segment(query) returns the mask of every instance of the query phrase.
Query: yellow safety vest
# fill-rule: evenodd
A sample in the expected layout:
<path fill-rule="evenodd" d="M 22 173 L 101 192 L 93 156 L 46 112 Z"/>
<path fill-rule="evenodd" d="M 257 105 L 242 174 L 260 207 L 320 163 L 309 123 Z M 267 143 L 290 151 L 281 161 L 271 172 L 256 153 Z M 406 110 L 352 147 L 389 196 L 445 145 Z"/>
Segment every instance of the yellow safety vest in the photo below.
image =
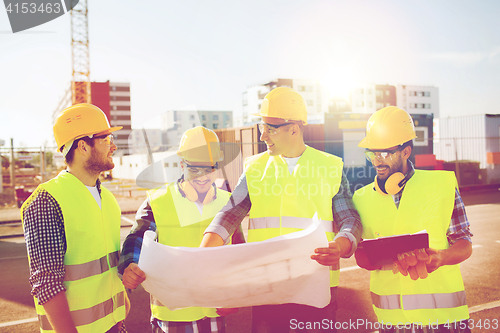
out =
<path fill-rule="evenodd" d="M 82 182 L 69 172 L 62 171 L 57 177 L 39 186 L 50 194 L 58 203 L 62 211 L 64 221 L 65 235 L 67 247 L 64 258 L 65 272 L 64 280 L 65 292 L 73 321 L 80 333 L 105 332 L 117 323 L 125 319 L 125 289 L 117 274 L 117 269 L 120 247 L 120 238 L 121 212 L 113 193 L 101 186 L 102 210 L 98 205 L 91 193 Z M 53 328 L 48 320 L 43 306 L 38 304 L 38 299 L 34 297 L 35 305 L 39 320 L 41 332 L 53 332 Z M 22 212 L 32 200 L 28 199 L 22 208 Z M 36 190 L 32 196 L 38 195 Z"/>
<path fill-rule="evenodd" d="M 168 187 L 150 191 L 148 194 L 155 219 L 159 243 L 170 246 L 194 247 L 198 247 L 202 240 L 204 232 L 217 213 L 222 209 L 229 199 L 230 193 L 217 188 L 215 200 L 203 206 L 202 214 L 201 215 L 195 203 L 182 196 L 177 186 L 173 185 L 169 185 Z M 189 322 L 198 320 L 207 317 L 219 317 L 216 313 L 216 309 L 210 308 L 192 307 L 171 311 L 158 300 L 151 295 L 151 308 L 152 316 L 163 321 Z"/>
<path fill-rule="evenodd" d="M 354 204 L 360 215 L 363 227 L 362 239 L 371 239 L 386 236 L 420 232 L 425 229 L 429 234 L 429 247 L 437 249 L 447 249 L 449 245 L 446 234 L 449 226 L 454 206 L 456 179 L 452 171 L 427 171 L 417 170 L 405 186 L 398 210 L 391 195 L 382 195 L 373 190 L 373 183 L 356 191 L 353 197 Z M 393 274 L 391 270 L 376 270 L 371 272 L 370 285 L 373 307 L 379 321 L 393 325 L 411 323 L 426 325 L 443 324 L 468 319 L 469 315 L 464 287 L 459 264 L 439 267 L 425 279 L 414 281 L 408 276 Z"/>
<path fill-rule="evenodd" d="M 287 164 L 281 156 L 271 156 L 266 152 L 245 159 L 245 172 L 250 199 L 252 204 L 249 215 L 249 225 L 248 238 L 249 242 L 261 241 L 307 228 L 312 217 L 317 211 L 319 219 L 323 221 L 328 241 L 332 241 L 335 235 L 333 223 L 332 200 L 339 190 L 342 176 L 343 161 L 335 156 L 307 146 L 297 163 L 291 175 Z M 338 286 L 339 272 L 339 266 L 330 266 L 331 287 Z"/>

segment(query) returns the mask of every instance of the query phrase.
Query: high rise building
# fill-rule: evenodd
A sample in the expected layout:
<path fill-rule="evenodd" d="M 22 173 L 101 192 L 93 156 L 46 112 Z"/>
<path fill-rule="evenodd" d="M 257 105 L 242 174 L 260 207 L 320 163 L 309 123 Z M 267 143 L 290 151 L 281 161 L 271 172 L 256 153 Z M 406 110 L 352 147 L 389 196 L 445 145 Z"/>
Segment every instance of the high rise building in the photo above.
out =
<path fill-rule="evenodd" d="M 398 84 L 396 89 L 397 93 L 397 106 L 402 109 L 403 109 L 412 114 L 433 114 L 435 118 L 439 118 L 439 91 L 437 87 L 427 86 L 420 86 L 404 85 Z"/>
<path fill-rule="evenodd" d="M 130 153 L 128 147 L 128 139 L 131 132 L 131 112 L 130 89 L 130 83 L 120 82 L 113 82 L 107 81 L 105 82 L 91 82 L 91 89 L 92 103 L 100 108 L 106 115 L 110 123 L 110 127 L 117 126 L 123 126 L 123 129 L 114 133 L 114 142 L 118 148 L 114 155 L 127 155 Z M 69 87 L 57 107 L 53 113 L 53 123 L 61 111 L 71 105 L 71 87 Z"/>
<path fill-rule="evenodd" d="M 364 85 L 355 87 L 351 91 L 351 108 L 353 113 L 360 113 L 371 114 L 382 108 L 389 106 L 396 106 L 396 87 L 391 85 L 386 85 L 366 84 Z"/>
<path fill-rule="evenodd" d="M 160 128 L 162 132 L 162 144 L 170 147 L 178 145 L 181 137 L 184 132 L 189 129 L 198 126 L 203 126 L 210 129 L 220 129 L 233 127 L 233 111 L 215 111 L 177 110 L 170 110 L 161 115 Z"/>
<path fill-rule="evenodd" d="M 243 106 L 242 123 L 245 124 L 255 122 L 259 119 L 251 115 L 259 112 L 263 100 L 270 91 L 278 87 L 288 87 L 297 90 L 304 98 L 306 102 L 308 111 L 308 123 L 324 123 L 324 113 L 328 112 L 327 96 L 323 92 L 319 81 L 314 80 L 296 79 L 286 79 L 280 78 L 260 85 L 256 85 L 248 88 L 246 92 L 243 93 Z"/>

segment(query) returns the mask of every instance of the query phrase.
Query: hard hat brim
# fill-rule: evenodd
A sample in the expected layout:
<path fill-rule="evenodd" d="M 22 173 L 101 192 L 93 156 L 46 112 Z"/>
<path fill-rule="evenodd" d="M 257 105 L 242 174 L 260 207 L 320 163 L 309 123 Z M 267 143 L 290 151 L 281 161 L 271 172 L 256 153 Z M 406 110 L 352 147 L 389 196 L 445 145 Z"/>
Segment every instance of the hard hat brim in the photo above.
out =
<path fill-rule="evenodd" d="M 177 162 L 180 157 L 177 153 L 177 151 L 172 151 L 171 155 L 150 165 L 139 174 L 136 179 L 136 184 L 141 187 L 147 189 L 154 189 L 176 181 L 178 179 L 166 179 L 167 173 L 164 172 L 165 163 L 171 164 Z M 235 143 L 225 142 L 220 142 L 220 150 L 219 161 L 217 161 L 219 169 L 226 167 L 237 158 L 241 158 L 240 146 Z M 236 163 L 234 167 L 236 168 L 240 167 L 240 163 Z M 230 174 L 229 169 L 226 174 Z M 186 161 L 190 161 L 186 159 Z"/>
<path fill-rule="evenodd" d="M 115 126 L 117 127 L 112 127 L 104 131 L 98 132 L 93 132 L 85 134 L 78 136 L 72 140 L 73 142 L 84 137 L 92 135 L 102 135 L 109 134 L 115 131 L 121 130 L 124 127 L 122 126 Z M 61 152 L 63 147 L 67 144 L 67 142 L 57 149 L 60 153 Z"/>
<path fill-rule="evenodd" d="M 260 117 L 266 117 L 273 118 L 282 119 L 286 121 L 290 121 L 291 120 L 296 121 L 300 121 L 305 125 L 307 125 L 307 121 L 301 120 L 303 119 L 286 118 L 279 117 L 273 116 L 269 116 L 266 114 L 259 113 L 255 113 L 250 115 Z"/>

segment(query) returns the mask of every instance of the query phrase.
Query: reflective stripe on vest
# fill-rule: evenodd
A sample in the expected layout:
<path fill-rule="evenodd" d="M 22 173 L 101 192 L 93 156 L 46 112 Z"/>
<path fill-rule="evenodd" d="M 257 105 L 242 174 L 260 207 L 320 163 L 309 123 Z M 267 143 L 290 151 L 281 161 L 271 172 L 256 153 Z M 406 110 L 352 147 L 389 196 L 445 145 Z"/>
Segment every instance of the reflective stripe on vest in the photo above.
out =
<path fill-rule="evenodd" d="M 251 208 L 249 212 L 248 242 L 261 241 L 304 229 L 310 225 L 310 220 L 317 212 L 319 220 L 328 221 L 324 223 L 328 241 L 332 241 L 334 237 L 332 199 L 338 193 L 341 183 L 343 164 L 342 160 L 335 156 L 307 146 L 291 173 L 285 160 L 280 156 L 271 156 L 266 152 L 245 159 L 245 175 L 251 203 Z M 332 267 L 330 273 L 330 287 L 338 286 L 339 267 Z"/>
<path fill-rule="evenodd" d="M 304 229 L 310 226 L 311 220 L 310 218 L 295 217 L 287 216 L 281 216 L 281 226 L 280 223 L 280 217 L 267 217 L 251 218 L 249 221 L 249 229 L 254 229 L 277 228 L 287 228 Z M 325 221 L 323 220 L 321 221 L 326 232 L 333 232 L 333 221 Z"/>
<path fill-rule="evenodd" d="M 102 318 L 110 314 L 119 307 L 125 305 L 125 292 L 120 292 L 120 293 L 109 299 L 97 305 L 90 308 L 82 309 L 78 310 L 74 310 L 70 312 L 75 326 L 81 326 L 89 324 L 94 322 L 96 317 L 98 318 Z M 46 315 L 38 315 L 40 326 L 43 330 L 53 330 L 53 329 Z M 116 308 L 113 307 L 114 303 Z"/>
<path fill-rule="evenodd" d="M 371 296 L 373 304 L 378 308 L 387 309 L 401 309 L 400 299 L 400 295 L 383 295 L 383 296 L 375 294 L 376 293 L 371 292 Z"/>
<path fill-rule="evenodd" d="M 64 282 L 69 309 L 79 332 L 85 333 L 104 332 L 120 321 L 125 319 L 125 289 L 117 274 L 117 266 L 120 248 L 120 208 L 113 194 L 104 187 L 101 187 L 101 197 L 102 207 L 98 206 L 94 198 L 82 182 L 69 172 L 62 171 L 57 177 L 40 185 L 40 189 L 47 191 L 57 202 L 62 211 L 66 243 L 66 251 L 64 257 L 64 267 L 65 271 Z M 39 316 L 41 329 L 44 333 L 53 331 L 48 322 L 44 306 L 38 304 L 38 298 L 34 297 L 36 311 Z"/>
<path fill-rule="evenodd" d="M 447 249 L 449 246 L 447 234 L 454 207 L 456 179 L 453 172 L 416 170 L 412 178 L 407 182 L 398 208 L 394 204 L 392 197 L 374 192 L 372 183 L 356 191 L 353 197 L 354 204 L 360 215 L 363 227 L 363 239 L 371 239 L 387 236 L 418 232 L 425 229 L 429 235 L 429 248 Z M 384 269 L 371 271 L 370 286 L 374 310 L 379 322 L 408 323 L 431 322 L 431 323 L 462 320 L 469 318 L 463 282 L 459 265 L 447 265 L 439 268 L 430 274 L 426 279 L 414 281 L 408 276 L 393 273 Z"/>
<path fill-rule="evenodd" d="M 371 293 L 372 302 L 377 308 L 389 310 L 398 309 L 410 310 L 427 309 L 454 308 L 466 305 L 466 295 L 464 290 L 452 293 L 421 294 L 409 295 L 402 295 L 403 303 L 403 307 L 401 307 L 400 299 L 401 295 L 378 295 L 372 292 Z"/>
<path fill-rule="evenodd" d="M 195 203 L 186 198 L 178 191 L 178 187 L 171 184 L 165 188 L 149 191 L 148 196 L 154 216 L 158 235 L 158 242 L 169 246 L 198 247 L 203 237 L 203 233 L 215 216 L 225 205 L 229 201 L 230 193 L 219 189 L 216 190 L 216 200 L 204 205 L 201 215 Z M 163 321 L 182 322 L 187 322 L 196 321 L 205 317 L 219 317 L 214 308 L 190 307 L 171 311 L 155 298 L 151 295 L 150 302 L 152 318 L 153 317 Z M 180 220 L 183 220 L 182 225 Z"/>
<path fill-rule="evenodd" d="M 107 257 L 105 256 L 102 257 L 93 261 L 77 265 L 65 265 L 65 270 L 64 281 L 74 281 L 82 279 L 108 271 L 109 269 L 117 266 L 119 258 L 119 252 L 117 251 L 109 254 L 109 258 L 110 266 L 108 266 Z"/>

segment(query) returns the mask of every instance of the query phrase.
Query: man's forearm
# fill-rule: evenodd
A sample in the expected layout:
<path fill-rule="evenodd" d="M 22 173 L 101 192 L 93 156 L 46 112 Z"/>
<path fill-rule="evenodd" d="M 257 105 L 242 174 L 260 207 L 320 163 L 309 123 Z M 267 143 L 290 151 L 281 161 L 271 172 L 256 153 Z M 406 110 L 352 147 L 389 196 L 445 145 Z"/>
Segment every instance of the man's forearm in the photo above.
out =
<path fill-rule="evenodd" d="M 455 242 L 451 247 L 446 250 L 443 250 L 444 256 L 443 261 L 443 265 L 453 265 L 458 264 L 464 261 L 470 257 L 472 253 L 472 243 L 464 239 L 462 239 Z"/>
<path fill-rule="evenodd" d="M 214 233 L 207 232 L 204 236 L 200 245 L 200 247 L 213 247 L 220 246 L 224 245 L 224 240 L 218 234 Z"/>
<path fill-rule="evenodd" d="M 65 292 L 60 292 L 55 296 L 45 303 L 43 305 L 45 311 L 47 315 L 49 321 L 52 327 L 56 333 L 77 333 L 77 330 L 71 316 Z"/>
<path fill-rule="evenodd" d="M 339 244 L 340 248 L 340 256 L 343 257 L 347 254 L 351 252 L 352 247 L 351 242 L 348 238 L 344 237 L 339 237 L 334 240 Z"/>

